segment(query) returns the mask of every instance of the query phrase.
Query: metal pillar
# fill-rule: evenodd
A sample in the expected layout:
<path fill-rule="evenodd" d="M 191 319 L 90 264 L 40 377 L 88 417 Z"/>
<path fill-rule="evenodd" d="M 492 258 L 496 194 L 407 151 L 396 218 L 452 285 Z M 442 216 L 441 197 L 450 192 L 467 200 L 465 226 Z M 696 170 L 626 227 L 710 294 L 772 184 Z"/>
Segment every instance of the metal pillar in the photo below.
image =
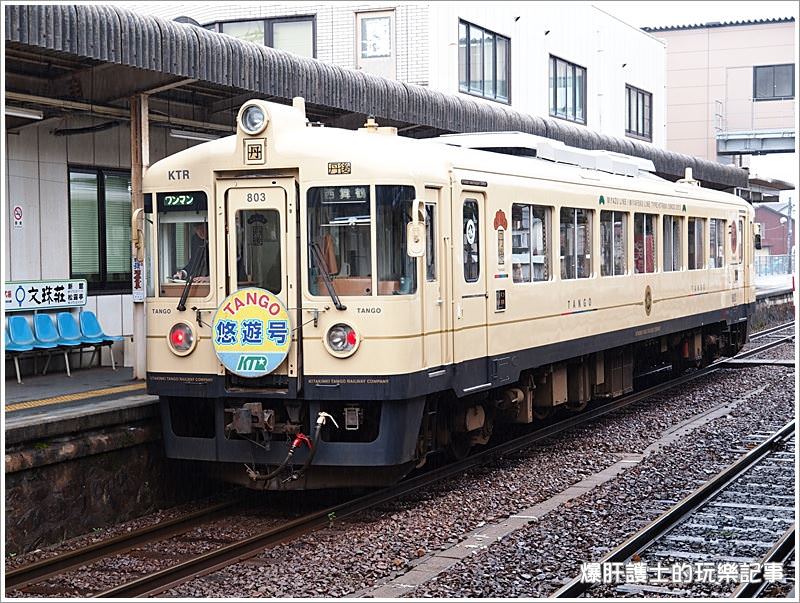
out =
<path fill-rule="evenodd" d="M 149 144 L 148 95 L 140 94 L 130 97 L 131 126 L 130 131 L 131 155 L 131 190 L 132 216 L 139 209 L 144 207 L 144 202 L 142 190 L 143 175 L 145 170 L 149 165 Z M 135 379 L 146 379 L 146 340 L 145 303 L 135 302 L 133 306 L 133 342 L 134 356 L 133 371 Z M 132 253 L 134 258 L 137 251 L 132 242 Z M 146 274 L 146 279 L 155 278 L 155 275 Z"/>

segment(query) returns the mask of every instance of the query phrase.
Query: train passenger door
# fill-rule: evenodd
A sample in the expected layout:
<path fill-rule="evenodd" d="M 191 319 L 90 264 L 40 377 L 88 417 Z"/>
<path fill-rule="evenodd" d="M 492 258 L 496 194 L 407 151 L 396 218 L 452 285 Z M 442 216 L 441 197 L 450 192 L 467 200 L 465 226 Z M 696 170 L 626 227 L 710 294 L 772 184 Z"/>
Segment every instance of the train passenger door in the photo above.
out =
<path fill-rule="evenodd" d="M 443 213 L 444 206 L 439 202 L 443 189 L 439 187 L 425 187 L 423 199 L 425 211 L 426 245 L 423 270 L 423 330 L 424 334 L 423 363 L 426 368 L 439 367 L 446 363 L 447 343 L 445 304 L 446 297 L 444 264 L 445 252 L 443 233 L 446 231 Z"/>
<path fill-rule="evenodd" d="M 488 334 L 486 322 L 487 314 L 487 288 L 485 214 L 486 210 L 485 195 L 481 192 L 463 191 L 453 206 L 452 223 L 453 251 L 452 255 L 453 327 L 453 361 L 456 366 L 455 379 L 459 393 L 466 394 L 488 389 L 491 385 L 488 373 Z"/>
<path fill-rule="evenodd" d="M 296 246 L 292 244 L 296 239 L 296 189 L 293 179 L 266 180 L 262 186 L 253 181 L 237 183 L 244 185 L 230 187 L 225 191 L 226 205 L 226 267 L 227 279 L 225 296 L 241 288 L 256 287 L 265 289 L 275 294 L 288 310 L 293 327 L 298 325 L 296 273 L 288 268 L 297 265 Z M 290 346 L 288 358 L 274 373 L 297 377 L 298 359 L 297 344 Z"/>

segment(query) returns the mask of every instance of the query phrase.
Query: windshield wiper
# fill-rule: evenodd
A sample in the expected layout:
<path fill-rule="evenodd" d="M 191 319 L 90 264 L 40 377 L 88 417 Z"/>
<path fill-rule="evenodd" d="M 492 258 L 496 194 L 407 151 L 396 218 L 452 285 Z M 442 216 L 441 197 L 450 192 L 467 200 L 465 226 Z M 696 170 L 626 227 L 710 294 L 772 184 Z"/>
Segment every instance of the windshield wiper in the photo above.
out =
<path fill-rule="evenodd" d="M 200 270 L 206 266 L 207 262 L 207 252 L 208 240 L 206 239 L 203 245 L 198 251 L 200 254 L 200 258 L 199 265 L 194 267 L 194 269 L 188 274 L 186 283 L 176 309 L 181 312 L 186 310 L 186 302 L 192 284 L 195 277 Z"/>
<path fill-rule="evenodd" d="M 342 304 L 334 288 L 331 276 L 326 267 L 318 242 L 314 242 L 309 244 L 311 255 L 323 279 L 323 281 L 336 309 L 341 311 L 346 310 L 346 306 Z"/>

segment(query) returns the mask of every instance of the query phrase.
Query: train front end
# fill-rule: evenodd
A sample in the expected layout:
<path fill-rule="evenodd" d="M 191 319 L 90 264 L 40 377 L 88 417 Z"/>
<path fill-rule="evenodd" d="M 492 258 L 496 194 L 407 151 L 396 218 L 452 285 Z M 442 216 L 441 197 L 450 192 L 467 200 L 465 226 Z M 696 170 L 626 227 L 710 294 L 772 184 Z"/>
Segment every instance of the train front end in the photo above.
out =
<path fill-rule="evenodd" d="M 415 465 L 424 397 L 389 391 L 398 379 L 374 375 L 390 364 L 378 343 L 365 352 L 363 343 L 400 317 L 401 333 L 394 327 L 389 335 L 409 341 L 392 347 L 401 359 L 421 357 L 411 334 L 419 332 L 418 313 L 417 283 L 422 264 L 406 254 L 406 234 L 415 198 L 413 182 L 384 186 L 372 184 L 364 175 L 352 175 L 346 162 L 322 161 L 311 150 L 326 135 L 308 123 L 301 98 L 292 107 L 257 101 L 247 102 L 239 111 L 236 135 L 193 147 L 158 162 L 147 171 L 144 181 L 147 285 L 147 392 L 160 397 L 164 439 L 167 457 L 200 461 L 217 477 L 259 489 L 302 489 L 351 486 L 379 486 L 394 482 Z M 373 270 L 379 245 L 393 258 Z M 376 212 L 385 217 L 381 235 L 374 231 Z M 382 289 L 387 303 L 377 303 Z"/>

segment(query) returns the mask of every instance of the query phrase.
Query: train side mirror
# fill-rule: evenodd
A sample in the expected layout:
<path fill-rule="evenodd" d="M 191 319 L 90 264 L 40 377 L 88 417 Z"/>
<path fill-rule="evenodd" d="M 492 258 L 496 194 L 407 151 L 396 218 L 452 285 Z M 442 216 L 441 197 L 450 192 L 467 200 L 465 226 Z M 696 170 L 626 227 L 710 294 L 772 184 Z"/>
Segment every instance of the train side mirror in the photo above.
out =
<path fill-rule="evenodd" d="M 761 236 L 760 234 L 755 234 L 754 241 L 754 245 L 756 250 L 760 250 L 762 249 Z"/>
<path fill-rule="evenodd" d="M 426 240 L 425 215 L 420 213 L 425 207 L 419 199 L 415 199 L 412 204 L 412 210 L 411 219 L 406 226 L 406 235 L 407 255 L 414 258 L 423 256 L 426 248 Z"/>
<path fill-rule="evenodd" d="M 756 250 L 762 250 L 761 233 L 761 223 L 754 223 L 754 246 Z"/>

